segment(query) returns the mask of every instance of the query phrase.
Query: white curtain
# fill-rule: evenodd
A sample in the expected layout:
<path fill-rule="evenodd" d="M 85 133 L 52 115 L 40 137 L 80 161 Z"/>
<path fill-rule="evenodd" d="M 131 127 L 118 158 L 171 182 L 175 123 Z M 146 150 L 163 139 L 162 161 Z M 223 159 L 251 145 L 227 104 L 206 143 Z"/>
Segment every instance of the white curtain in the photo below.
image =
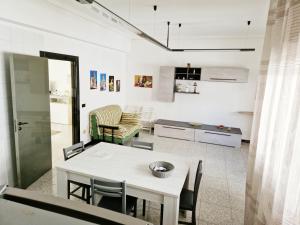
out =
<path fill-rule="evenodd" d="M 300 39 L 299 35 L 300 29 L 300 0 L 271 0 L 261 68 L 261 73 L 258 84 L 251 142 L 249 156 L 246 195 L 245 225 L 300 225 Z"/>

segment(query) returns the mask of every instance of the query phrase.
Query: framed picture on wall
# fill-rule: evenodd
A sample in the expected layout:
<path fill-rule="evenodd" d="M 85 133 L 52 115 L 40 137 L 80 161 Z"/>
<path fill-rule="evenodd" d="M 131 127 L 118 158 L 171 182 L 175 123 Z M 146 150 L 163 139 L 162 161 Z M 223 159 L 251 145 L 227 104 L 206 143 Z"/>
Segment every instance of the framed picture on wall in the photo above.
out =
<path fill-rule="evenodd" d="M 91 70 L 90 73 L 90 89 L 97 89 L 97 71 L 93 70 Z"/>
<path fill-rule="evenodd" d="M 114 76 L 109 76 L 109 92 L 113 92 L 114 90 Z"/>
<path fill-rule="evenodd" d="M 116 80 L 116 92 L 120 92 L 120 80 Z"/>
<path fill-rule="evenodd" d="M 100 76 L 100 91 L 105 91 L 106 89 L 106 74 L 105 73 L 101 73 Z"/>
<path fill-rule="evenodd" d="M 153 84 L 152 80 L 152 76 L 142 75 L 135 75 L 134 80 L 134 86 L 136 87 L 151 88 L 152 88 L 152 84 Z"/>

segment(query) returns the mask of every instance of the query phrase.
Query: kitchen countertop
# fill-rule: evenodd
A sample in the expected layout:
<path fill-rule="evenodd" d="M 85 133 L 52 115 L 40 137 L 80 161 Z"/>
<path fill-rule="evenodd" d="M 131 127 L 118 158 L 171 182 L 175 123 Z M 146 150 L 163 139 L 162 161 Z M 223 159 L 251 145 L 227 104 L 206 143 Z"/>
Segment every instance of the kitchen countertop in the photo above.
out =
<path fill-rule="evenodd" d="M 224 133 L 237 134 L 242 135 L 241 129 L 239 128 L 230 127 L 218 128 L 218 126 L 214 125 L 200 124 L 202 125 L 192 125 L 188 122 L 177 121 L 161 119 L 159 119 L 154 123 L 157 124 L 168 126 L 181 127 L 195 129 L 205 130 L 215 132 L 220 132 Z M 230 128 L 230 130 L 227 129 Z"/>

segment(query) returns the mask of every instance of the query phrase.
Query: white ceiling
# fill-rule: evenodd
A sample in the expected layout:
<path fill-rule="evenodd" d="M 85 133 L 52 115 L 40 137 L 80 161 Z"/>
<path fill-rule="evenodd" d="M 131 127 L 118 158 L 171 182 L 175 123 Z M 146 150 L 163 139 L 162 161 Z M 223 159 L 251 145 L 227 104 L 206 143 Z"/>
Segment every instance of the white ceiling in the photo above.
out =
<path fill-rule="evenodd" d="M 216 37 L 241 37 L 260 36 L 264 35 L 266 20 L 269 4 L 269 0 L 96 0 L 114 12 L 126 19 L 139 28 L 155 37 L 161 37 L 166 35 L 167 26 L 166 22 L 170 20 L 171 24 L 170 30 L 172 37 L 176 38 L 178 37 L 183 38 L 187 37 L 191 38 L 195 38 L 211 36 Z M 154 13 L 153 5 L 158 5 L 158 10 Z M 247 20 L 252 20 L 251 26 L 247 27 Z M 182 23 L 182 27 L 178 29 L 178 23 Z"/>

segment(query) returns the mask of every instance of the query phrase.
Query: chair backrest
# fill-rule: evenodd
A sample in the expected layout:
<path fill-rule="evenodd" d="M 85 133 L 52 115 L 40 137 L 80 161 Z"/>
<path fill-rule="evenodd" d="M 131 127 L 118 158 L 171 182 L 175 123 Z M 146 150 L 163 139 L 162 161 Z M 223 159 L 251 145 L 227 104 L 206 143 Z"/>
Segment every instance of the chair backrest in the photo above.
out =
<path fill-rule="evenodd" d="M 131 143 L 131 147 L 138 148 L 146 150 L 153 151 L 153 143 L 147 142 L 136 141 L 132 141 Z"/>
<path fill-rule="evenodd" d="M 141 120 L 144 121 L 150 122 L 152 120 L 153 116 L 153 107 L 142 107 L 141 114 Z"/>
<path fill-rule="evenodd" d="M 126 214 L 126 183 L 124 180 L 123 182 L 107 181 L 92 179 L 91 180 L 91 188 L 92 200 L 92 204 L 95 205 L 95 195 L 99 194 L 98 195 L 110 197 L 122 198 L 122 213 L 125 214 Z"/>
<path fill-rule="evenodd" d="M 197 170 L 196 172 L 196 176 L 194 185 L 193 204 L 194 210 L 196 207 L 197 201 L 199 189 L 202 176 L 202 160 L 200 160 L 198 164 Z"/>
<path fill-rule="evenodd" d="M 84 144 L 85 143 L 82 142 L 78 143 L 66 148 L 63 148 L 64 157 L 65 161 L 79 154 L 84 151 Z"/>
<path fill-rule="evenodd" d="M 98 125 L 102 124 L 103 125 L 116 125 L 120 123 L 121 118 L 122 114 L 122 110 L 120 106 L 118 105 L 108 105 L 94 110 L 90 112 L 90 120 L 95 115 Z"/>
<path fill-rule="evenodd" d="M 132 113 L 140 113 L 142 109 L 142 107 L 140 106 L 130 105 L 126 105 L 123 112 Z"/>

